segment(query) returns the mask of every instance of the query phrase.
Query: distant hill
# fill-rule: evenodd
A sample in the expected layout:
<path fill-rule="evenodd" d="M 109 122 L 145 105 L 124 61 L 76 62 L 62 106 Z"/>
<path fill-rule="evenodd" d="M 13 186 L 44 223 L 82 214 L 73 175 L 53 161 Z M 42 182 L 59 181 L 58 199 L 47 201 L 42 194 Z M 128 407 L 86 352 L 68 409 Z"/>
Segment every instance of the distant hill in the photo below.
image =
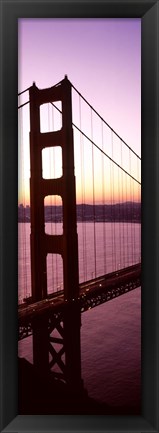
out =
<path fill-rule="evenodd" d="M 94 221 L 94 215 L 96 222 L 104 222 L 102 221 L 109 222 L 141 222 L 141 203 L 126 202 L 124 203 L 119 203 L 112 205 L 111 204 L 105 205 L 95 205 L 95 206 L 87 204 L 80 204 L 76 206 L 77 212 L 77 221 L 86 221 L 84 222 Z M 62 222 L 62 206 L 45 206 L 45 222 Z M 18 222 L 30 222 L 30 208 L 28 205 L 26 208 L 21 205 L 18 208 Z"/>

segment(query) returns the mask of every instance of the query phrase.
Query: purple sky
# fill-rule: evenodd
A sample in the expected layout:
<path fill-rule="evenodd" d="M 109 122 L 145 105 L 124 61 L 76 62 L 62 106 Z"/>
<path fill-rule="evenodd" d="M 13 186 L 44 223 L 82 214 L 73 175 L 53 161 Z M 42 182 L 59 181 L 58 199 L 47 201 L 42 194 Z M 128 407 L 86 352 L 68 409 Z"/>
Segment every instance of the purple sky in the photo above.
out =
<path fill-rule="evenodd" d="M 64 78 L 65 73 L 69 79 L 107 121 L 122 137 L 135 150 L 140 154 L 140 124 L 141 118 L 140 114 L 141 106 L 141 19 L 66 19 L 19 19 L 19 91 L 31 85 L 34 80 L 39 88 L 49 87 Z"/>
<path fill-rule="evenodd" d="M 66 73 L 71 82 L 118 134 L 140 155 L 141 151 L 141 19 L 62 19 L 19 19 L 19 92 L 32 85 L 34 80 L 38 88 L 45 88 L 50 87 L 63 79 Z"/>

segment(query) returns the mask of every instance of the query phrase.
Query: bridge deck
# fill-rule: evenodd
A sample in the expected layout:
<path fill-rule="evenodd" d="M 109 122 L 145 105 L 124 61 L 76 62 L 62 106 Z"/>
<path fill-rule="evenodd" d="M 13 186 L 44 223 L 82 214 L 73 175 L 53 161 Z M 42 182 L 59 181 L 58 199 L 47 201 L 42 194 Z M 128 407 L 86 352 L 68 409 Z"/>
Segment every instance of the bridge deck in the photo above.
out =
<path fill-rule="evenodd" d="M 100 304 L 114 298 L 127 292 L 141 285 L 141 263 L 135 265 L 104 275 L 88 281 L 79 285 L 79 293 L 78 302 L 80 303 L 81 313 Z M 57 313 L 61 311 L 65 308 L 69 301 L 64 300 L 64 292 L 58 292 L 58 293 L 50 295 L 45 299 L 41 301 L 34 303 L 31 300 L 27 303 L 18 306 L 18 314 L 19 326 L 21 327 L 32 321 L 36 316 L 47 314 L 47 315 Z M 71 302 L 76 302 L 73 298 Z"/>

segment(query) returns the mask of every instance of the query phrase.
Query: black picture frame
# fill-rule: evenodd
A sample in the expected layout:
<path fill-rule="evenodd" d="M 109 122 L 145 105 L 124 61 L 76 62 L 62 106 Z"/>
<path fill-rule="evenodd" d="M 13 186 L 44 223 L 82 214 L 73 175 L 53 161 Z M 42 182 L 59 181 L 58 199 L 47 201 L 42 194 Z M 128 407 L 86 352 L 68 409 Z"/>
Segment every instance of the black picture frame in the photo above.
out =
<path fill-rule="evenodd" d="M 19 432 L 23 431 L 38 432 L 56 431 L 60 432 L 69 431 L 87 432 L 112 431 L 155 432 L 159 431 L 158 403 L 159 392 L 158 327 L 159 305 L 158 291 L 159 277 L 159 245 L 158 241 L 159 201 L 157 192 L 158 182 L 159 152 L 157 146 L 159 135 L 158 121 L 159 117 L 159 34 L 159 0 L 152 1 L 142 0 L 123 1 L 111 0 L 95 1 L 56 1 L 11 1 L 1 0 L 1 50 L 2 54 L 1 75 L 1 106 L 2 110 L 1 123 L 2 136 L 1 145 L 1 189 L 0 193 L 1 201 L 1 241 L 0 245 L 1 271 L 1 315 L 1 432 Z M 17 186 L 18 161 L 17 126 L 18 61 L 17 63 L 18 41 L 17 29 L 18 25 L 18 18 L 26 18 L 38 18 L 55 17 L 78 17 L 141 18 L 142 24 L 142 107 L 141 112 L 142 116 L 142 416 L 83 416 L 79 415 L 53 416 L 19 416 L 17 412 L 17 379 L 18 375 L 17 356 L 17 337 L 18 333 L 17 310 L 17 277 L 18 273 L 17 236 L 18 207 Z"/>

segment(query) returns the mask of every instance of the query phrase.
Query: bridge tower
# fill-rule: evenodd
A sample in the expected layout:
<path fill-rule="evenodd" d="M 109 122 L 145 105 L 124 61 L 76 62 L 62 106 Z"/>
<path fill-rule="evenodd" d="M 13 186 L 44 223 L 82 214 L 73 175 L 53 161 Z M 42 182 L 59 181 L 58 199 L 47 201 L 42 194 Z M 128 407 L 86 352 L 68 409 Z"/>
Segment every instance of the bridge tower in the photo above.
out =
<path fill-rule="evenodd" d="M 39 317 L 34 320 L 33 327 L 33 361 L 36 368 L 41 371 L 47 373 L 56 363 L 62 372 L 53 374 L 63 379 L 73 388 L 79 389 L 82 385 L 81 374 L 80 333 L 81 319 L 80 307 L 78 303 L 79 285 L 78 256 L 78 245 L 76 215 L 76 200 L 74 166 L 74 155 L 73 140 L 72 117 L 71 84 L 65 75 L 64 79 L 56 86 L 42 90 L 38 89 L 34 83 L 30 90 L 30 152 L 31 172 L 30 181 L 31 227 L 31 259 L 32 293 L 33 303 L 47 298 L 47 268 L 46 261 L 48 253 L 55 254 L 60 254 L 63 260 L 64 301 L 65 301 L 63 312 L 56 315 Z M 58 195 L 62 197 L 63 213 L 63 235 L 50 235 L 45 233 L 44 202 L 44 198 L 48 195 Z M 60 100 L 62 104 L 62 128 L 57 131 L 41 133 L 40 129 L 40 107 L 42 104 L 55 102 Z M 62 152 L 62 176 L 57 179 L 43 179 L 42 174 L 42 148 L 61 146 Z M 53 337 L 51 334 L 57 328 L 60 338 Z M 57 342 L 62 345 L 60 351 L 56 351 L 55 348 Z M 62 358 L 63 354 L 66 357 L 64 362 Z"/>

